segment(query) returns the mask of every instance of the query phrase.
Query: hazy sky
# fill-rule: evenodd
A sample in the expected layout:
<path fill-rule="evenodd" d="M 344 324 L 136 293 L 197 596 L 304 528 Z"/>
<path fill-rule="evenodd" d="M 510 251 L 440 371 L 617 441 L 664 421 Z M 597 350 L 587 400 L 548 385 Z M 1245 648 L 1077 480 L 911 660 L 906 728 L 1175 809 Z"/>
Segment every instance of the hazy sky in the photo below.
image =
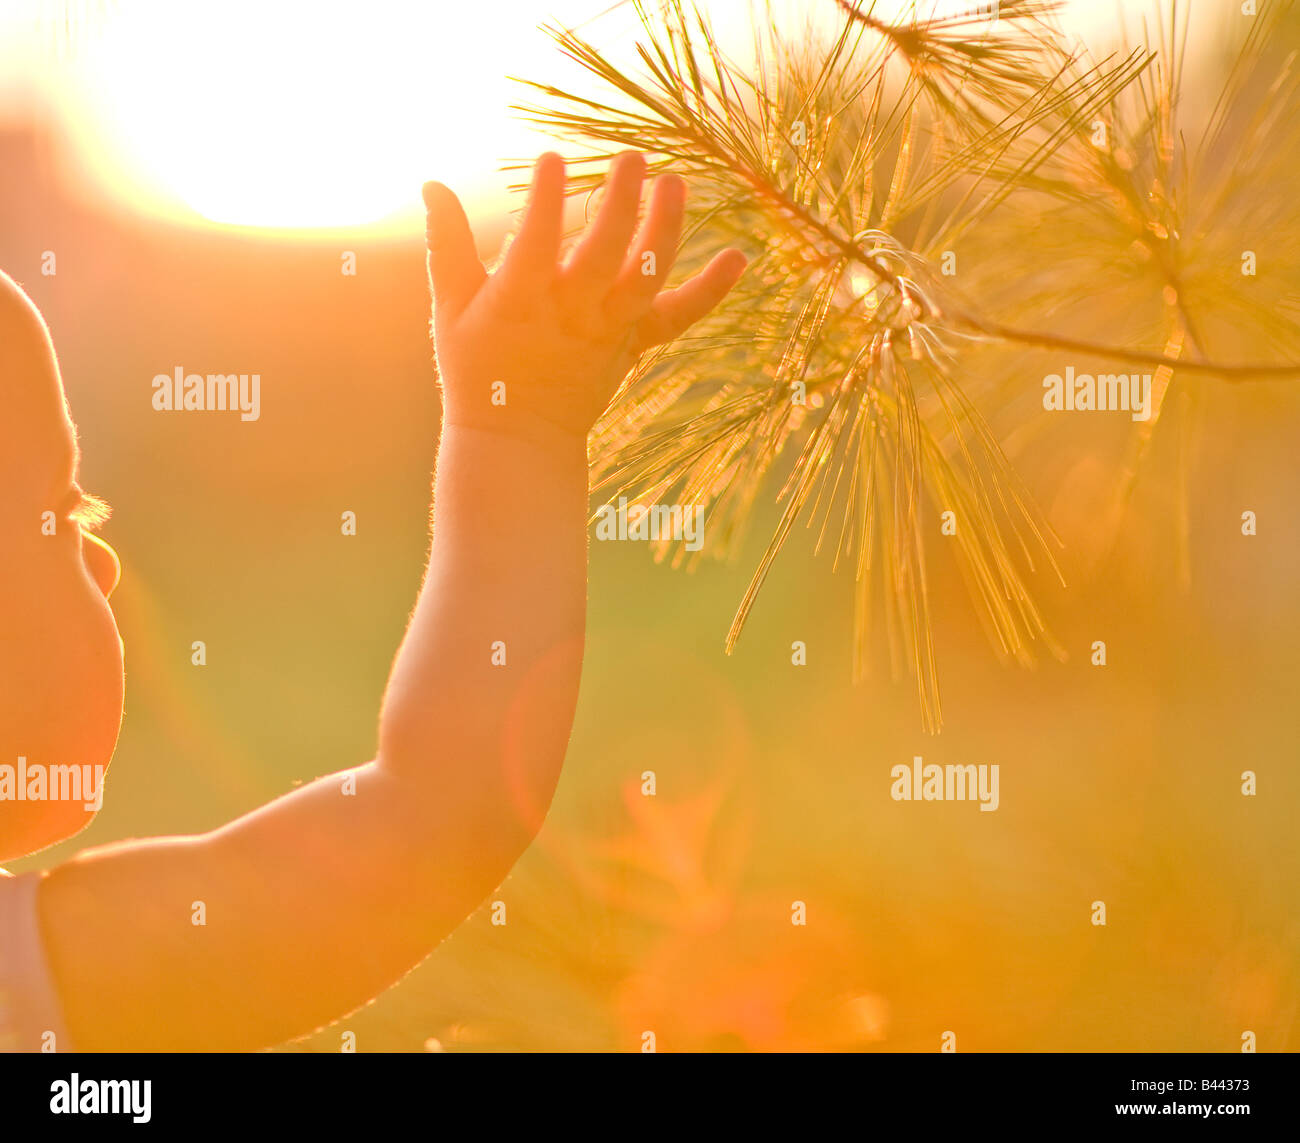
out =
<path fill-rule="evenodd" d="M 606 52 L 630 52 L 639 24 L 631 6 L 607 0 L 369 0 L 351 6 L 288 0 L 9 0 L 0 7 L 0 115 L 28 117 L 35 105 L 57 117 L 58 133 L 84 184 L 144 211 L 226 224 L 293 227 L 378 223 L 407 230 L 418 213 L 418 188 L 425 179 L 440 178 L 490 210 L 514 176 L 498 173 L 503 162 L 525 158 L 555 143 L 518 122 L 507 106 L 531 97 L 509 74 L 589 88 L 584 71 L 565 59 L 536 25 L 543 21 L 585 26 L 584 33 Z M 749 60 L 751 0 L 708 0 L 705 6 L 729 55 Z M 812 18 L 839 25 L 834 0 L 771 0 L 780 25 Z M 1075 4 L 1074 24 L 1094 22 L 1109 5 Z M 881 2 L 875 12 L 886 17 L 903 5 Z M 948 11 L 971 7 L 962 0 L 944 5 Z"/>

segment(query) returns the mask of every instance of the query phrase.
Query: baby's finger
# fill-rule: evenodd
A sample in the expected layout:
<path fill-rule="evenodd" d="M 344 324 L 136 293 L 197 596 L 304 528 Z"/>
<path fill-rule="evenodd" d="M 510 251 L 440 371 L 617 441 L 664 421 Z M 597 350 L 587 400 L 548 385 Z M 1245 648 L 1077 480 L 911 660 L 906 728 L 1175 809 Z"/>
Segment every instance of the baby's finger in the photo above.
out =
<path fill-rule="evenodd" d="M 629 257 L 605 300 L 604 311 L 611 321 L 618 324 L 634 321 L 641 317 L 662 287 L 674 261 L 683 221 L 686 189 L 682 179 L 674 175 L 662 175 L 655 181 L 648 216 Z"/>
<path fill-rule="evenodd" d="M 457 196 L 442 183 L 430 182 L 423 186 L 423 198 L 427 209 L 426 230 L 428 272 L 435 307 L 456 312 L 465 307 L 486 278 L 486 272 L 478 257 L 471 229 Z"/>
<path fill-rule="evenodd" d="M 597 216 L 560 271 L 561 286 L 570 302 L 578 308 L 593 307 L 605 297 L 624 261 L 635 230 L 645 165 L 643 157 L 638 152 L 630 151 L 621 154 L 614 160 Z"/>
<path fill-rule="evenodd" d="M 564 159 L 557 152 L 545 152 L 537 159 L 527 210 L 519 232 L 507 251 L 500 272 L 500 289 L 512 300 L 524 301 L 533 299 L 553 283 L 562 231 L 563 194 L 565 179 Z"/>
<path fill-rule="evenodd" d="M 655 299 L 649 313 L 638 323 L 639 349 L 643 350 L 675 338 L 711 311 L 733 287 L 742 275 L 748 263 L 746 256 L 736 248 L 728 248 L 714 257 L 707 266 L 681 286 L 664 292 Z"/>

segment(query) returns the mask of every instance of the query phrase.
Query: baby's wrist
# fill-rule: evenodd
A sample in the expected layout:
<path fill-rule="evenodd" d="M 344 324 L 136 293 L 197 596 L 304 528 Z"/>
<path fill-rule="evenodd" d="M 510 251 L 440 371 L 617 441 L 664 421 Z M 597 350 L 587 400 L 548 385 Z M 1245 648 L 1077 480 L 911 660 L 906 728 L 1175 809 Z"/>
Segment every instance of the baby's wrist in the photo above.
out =
<path fill-rule="evenodd" d="M 513 410 L 507 413 L 503 410 L 472 416 L 449 408 L 444 414 L 442 432 L 444 440 L 456 437 L 470 437 L 507 444 L 523 444 L 552 455 L 561 456 L 581 455 L 585 463 L 587 445 L 587 433 L 552 422 L 541 416 L 527 411 Z"/>

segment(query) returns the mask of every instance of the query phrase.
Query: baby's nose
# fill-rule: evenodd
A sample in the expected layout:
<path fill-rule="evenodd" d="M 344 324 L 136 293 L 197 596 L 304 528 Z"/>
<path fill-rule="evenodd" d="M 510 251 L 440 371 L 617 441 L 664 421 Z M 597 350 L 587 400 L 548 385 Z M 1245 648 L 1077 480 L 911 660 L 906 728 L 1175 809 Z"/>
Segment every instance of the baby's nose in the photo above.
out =
<path fill-rule="evenodd" d="M 119 558 L 111 546 L 96 536 L 84 533 L 83 553 L 88 569 L 106 598 L 110 597 L 121 578 L 121 566 Z"/>

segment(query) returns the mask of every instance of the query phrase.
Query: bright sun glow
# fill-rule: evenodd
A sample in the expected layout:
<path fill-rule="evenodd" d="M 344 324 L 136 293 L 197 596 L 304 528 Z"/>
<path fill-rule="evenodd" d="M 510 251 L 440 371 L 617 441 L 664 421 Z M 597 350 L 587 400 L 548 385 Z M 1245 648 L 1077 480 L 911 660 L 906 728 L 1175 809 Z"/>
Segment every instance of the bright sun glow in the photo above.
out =
<path fill-rule="evenodd" d="M 565 144 L 530 129 L 508 106 L 536 98 L 510 74 L 590 91 L 593 81 L 536 28 L 541 21 L 577 25 L 604 51 L 629 52 L 641 29 L 631 5 L 610 0 L 368 0 L 364 3 L 283 0 L 65 0 L 75 38 L 51 59 L 29 71 L 53 94 L 87 185 L 145 214 L 217 225 L 295 230 L 365 227 L 407 234 L 419 222 L 419 186 L 430 177 L 449 183 L 480 211 L 502 208 L 507 185 L 526 176 L 500 173 L 501 166 Z M 770 9 L 779 21 L 835 23 L 842 17 L 832 0 L 711 0 L 705 7 L 729 55 L 751 58 L 750 12 Z M 0 19 L 0 62 L 8 72 L 24 62 L 14 48 L 15 21 Z M 884 18 L 896 17 L 911 4 L 878 2 L 874 10 Z M 921 7 L 945 12 L 969 5 L 939 0 Z"/>
<path fill-rule="evenodd" d="M 403 221 L 419 210 L 419 187 L 429 177 L 472 191 L 503 186 L 511 177 L 495 175 L 501 165 L 554 144 L 531 134 L 507 108 L 526 92 L 505 77 L 510 70 L 527 72 L 529 56 L 544 58 L 549 42 L 537 29 L 538 5 L 367 2 L 363 4 L 232 2 L 187 4 L 133 0 L 104 10 L 80 47 L 74 78 L 78 93 L 72 122 L 98 181 L 149 211 L 183 215 L 191 211 L 217 224 L 285 228 L 336 227 Z"/>

